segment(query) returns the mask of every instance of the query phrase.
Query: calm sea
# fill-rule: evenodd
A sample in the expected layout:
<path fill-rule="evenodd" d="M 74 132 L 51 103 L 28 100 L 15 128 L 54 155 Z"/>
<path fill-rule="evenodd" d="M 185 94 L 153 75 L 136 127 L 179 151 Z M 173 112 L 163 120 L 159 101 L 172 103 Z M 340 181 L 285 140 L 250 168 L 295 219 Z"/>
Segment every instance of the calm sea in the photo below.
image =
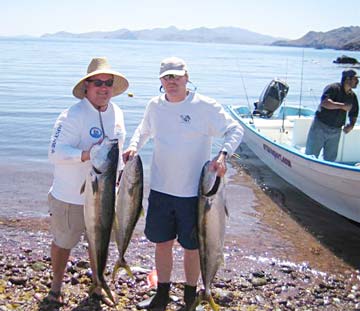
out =
<path fill-rule="evenodd" d="M 1 70 L 0 91 L 0 162 L 22 164 L 47 163 L 47 149 L 52 127 L 59 113 L 77 101 L 72 95 L 72 87 L 85 73 L 89 62 L 93 56 L 107 56 L 113 67 L 124 74 L 130 82 L 129 92 L 133 93 L 135 97 L 128 97 L 126 93 L 113 99 L 125 111 L 125 120 L 129 139 L 141 118 L 147 101 L 153 96 L 159 94 L 159 82 L 157 78 L 160 61 L 166 57 L 174 55 L 185 59 L 189 65 L 190 78 L 199 92 L 214 98 L 224 105 L 251 104 L 257 100 L 264 87 L 275 77 L 285 79 L 290 87 L 287 99 L 288 104 L 298 104 L 301 99 L 303 105 L 315 107 L 324 85 L 330 82 L 338 81 L 343 68 L 331 63 L 335 58 L 341 55 L 342 51 L 306 49 L 279 47 L 217 44 L 110 40 L 52 40 L 38 38 L 34 39 L 0 39 L 0 62 Z M 149 147 L 141 152 L 146 159 L 149 155 Z M 350 56 L 359 57 L 359 53 L 346 52 Z"/>

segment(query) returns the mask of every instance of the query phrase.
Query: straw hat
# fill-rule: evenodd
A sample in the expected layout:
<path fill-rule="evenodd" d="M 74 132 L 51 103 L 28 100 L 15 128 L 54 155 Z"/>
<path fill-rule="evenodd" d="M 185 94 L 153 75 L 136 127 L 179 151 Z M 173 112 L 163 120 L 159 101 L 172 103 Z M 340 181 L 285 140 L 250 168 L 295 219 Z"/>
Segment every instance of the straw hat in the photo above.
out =
<path fill-rule="evenodd" d="M 88 67 L 87 71 L 87 75 L 80 79 L 77 83 L 73 89 L 73 95 L 78 98 L 82 100 L 85 96 L 85 86 L 83 82 L 87 79 L 95 75 L 102 74 L 110 74 L 114 76 L 113 92 L 112 97 L 116 96 L 122 93 L 127 89 L 129 85 L 128 81 L 125 76 L 118 72 L 111 70 L 110 65 L 106 57 L 98 57 L 92 59 Z"/>

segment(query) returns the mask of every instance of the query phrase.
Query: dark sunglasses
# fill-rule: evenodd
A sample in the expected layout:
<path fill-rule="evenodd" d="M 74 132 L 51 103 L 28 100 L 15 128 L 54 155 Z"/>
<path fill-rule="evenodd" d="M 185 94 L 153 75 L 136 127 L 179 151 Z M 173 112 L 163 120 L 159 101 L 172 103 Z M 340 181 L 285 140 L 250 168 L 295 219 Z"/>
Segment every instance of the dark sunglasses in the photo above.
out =
<path fill-rule="evenodd" d="M 169 74 L 162 77 L 162 78 L 167 81 L 171 79 L 175 80 L 179 80 L 182 76 L 177 75 L 173 74 Z"/>
<path fill-rule="evenodd" d="M 109 79 L 105 81 L 98 79 L 89 79 L 85 81 L 92 82 L 93 82 L 96 87 L 102 87 L 100 86 L 104 85 L 108 87 L 114 86 L 113 85 L 114 81 L 113 79 Z"/>

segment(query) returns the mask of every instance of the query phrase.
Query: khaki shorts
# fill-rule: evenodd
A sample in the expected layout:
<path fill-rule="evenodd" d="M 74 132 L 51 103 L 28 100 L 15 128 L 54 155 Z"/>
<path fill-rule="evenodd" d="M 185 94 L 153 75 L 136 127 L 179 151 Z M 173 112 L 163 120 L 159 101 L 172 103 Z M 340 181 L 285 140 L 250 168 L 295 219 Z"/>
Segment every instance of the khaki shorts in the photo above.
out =
<path fill-rule="evenodd" d="M 53 236 L 53 240 L 56 245 L 62 248 L 67 249 L 73 249 L 80 240 L 85 231 L 84 215 L 83 210 L 83 205 L 72 204 L 68 203 L 58 200 L 49 193 L 48 197 L 50 220 L 50 230 Z"/>

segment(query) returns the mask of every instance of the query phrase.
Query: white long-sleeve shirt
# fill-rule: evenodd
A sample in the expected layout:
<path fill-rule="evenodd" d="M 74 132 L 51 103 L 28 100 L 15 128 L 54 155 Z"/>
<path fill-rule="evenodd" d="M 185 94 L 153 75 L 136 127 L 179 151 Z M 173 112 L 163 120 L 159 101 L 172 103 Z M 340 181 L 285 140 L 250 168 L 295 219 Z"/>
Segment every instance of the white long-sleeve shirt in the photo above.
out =
<path fill-rule="evenodd" d="M 198 185 L 202 168 L 205 162 L 210 159 L 212 141 L 213 137 L 225 137 L 221 150 L 227 151 L 231 156 L 240 143 L 243 136 L 243 128 L 227 114 L 222 106 L 214 100 L 196 93 L 190 92 L 184 101 L 175 103 L 168 102 L 164 95 L 153 98 L 148 104 L 142 121 L 136 130 L 130 142 L 130 146 L 139 150 L 151 137 L 154 141 L 154 147 L 151 167 L 150 188 L 157 191 L 180 197 L 191 197 L 197 195 Z"/>
<path fill-rule="evenodd" d="M 85 176 L 91 167 L 90 161 L 82 162 L 81 157 L 82 152 L 90 149 L 92 145 L 98 142 L 102 139 L 102 130 L 100 120 L 99 111 L 85 98 L 61 113 L 55 123 L 48 152 L 48 156 L 51 163 L 54 164 L 54 177 L 50 192 L 56 199 L 69 203 L 76 204 L 83 204 L 84 200 L 83 195 L 79 193 L 85 180 Z M 121 155 L 123 143 L 125 139 L 125 130 L 123 112 L 118 106 L 110 102 L 106 111 L 101 114 L 105 135 L 112 139 L 118 138 L 119 142 L 119 150 Z M 119 158 L 119 165 L 122 166 L 121 156 Z"/>

